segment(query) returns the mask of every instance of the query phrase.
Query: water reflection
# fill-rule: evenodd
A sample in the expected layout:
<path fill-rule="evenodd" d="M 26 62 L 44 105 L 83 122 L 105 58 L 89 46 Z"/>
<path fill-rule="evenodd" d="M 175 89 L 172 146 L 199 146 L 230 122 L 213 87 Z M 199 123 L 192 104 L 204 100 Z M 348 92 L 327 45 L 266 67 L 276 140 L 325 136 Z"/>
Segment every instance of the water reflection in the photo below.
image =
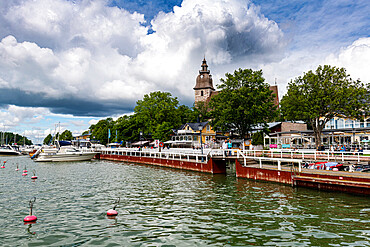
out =
<path fill-rule="evenodd" d="M 17 245 L 83 245 L 158 246 L 162 245 L 191 246 L 280 245 L 324 246 L 329 245 L 370 245 L 369 225 L 370 221 L 370 198 L 352 196 L 347 194 L 322 192 L 306 189 L 295 189 L 289 186 L 243 179 L 238 179 L 233 176 L 212 175 L 152 166 L 103 161 L 96 161 L 76 163 L 34 163 L 26 157 L 8 159 L 7 168 L 0 171 L 0 206 L 1 226 L 3 230 L 0 245 L 12 246 Z M 23 203 L 33 196 L 37 196 L 38 200 L 35 210 L 40 221 L 37 225 L 37 238 L 27 238 L 30 234 L 34 235 L 31 229 L 32 225 L 28 225 L 26 236 L 20 222 L 29 209 Z M 21 174 L 15 171 L 16 163 L 26 166 L 31 170 L 37 168 L 39 179 L 35 184 L 30 179 L 22 179 Z M 122 198 L 117 208 L 119 215 L 114 218 L 107 218 L 106 213 L 112 206 L 112 198 Z"/>

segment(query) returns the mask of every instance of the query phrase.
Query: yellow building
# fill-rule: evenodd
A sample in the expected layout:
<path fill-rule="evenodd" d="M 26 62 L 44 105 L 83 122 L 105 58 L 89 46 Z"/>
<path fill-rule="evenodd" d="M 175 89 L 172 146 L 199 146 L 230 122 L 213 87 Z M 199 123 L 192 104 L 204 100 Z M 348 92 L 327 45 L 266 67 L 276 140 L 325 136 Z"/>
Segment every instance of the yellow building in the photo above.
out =
<path fill-rule="evenodd" d="M 199 148 L 202 142 L 204 148 L 215 148 L 219 147 L 219 141 L 227 137 L 221 135 L 217 132 L 213 130 L 209 122 L 201 122 L 199 123 L 187 123 L 181 126 L 172 137 L 171 141 L 165 142 L 177 147 L 190 147 Z"/>

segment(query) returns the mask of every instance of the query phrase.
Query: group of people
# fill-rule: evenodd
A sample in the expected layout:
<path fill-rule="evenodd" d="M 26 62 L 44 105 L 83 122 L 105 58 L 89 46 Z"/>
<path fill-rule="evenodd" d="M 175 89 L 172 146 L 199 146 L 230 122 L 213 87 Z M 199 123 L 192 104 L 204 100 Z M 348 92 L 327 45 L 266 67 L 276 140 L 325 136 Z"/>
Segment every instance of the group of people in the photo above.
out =
<path fill-rule="evenodd" d="M 354 153 L 363 152 L 363 148 L 360 146 L 359 148 L 355 147 L 352 151 L 350 146 L 345 147 L 347 146 L 343 145 L 339 145 L 336 147 L 335 148 L 332 144 L 330 147 L 330 151 L 333 152 L 346 152 L 346 151 L 348 152 L 353 151 Z"/>

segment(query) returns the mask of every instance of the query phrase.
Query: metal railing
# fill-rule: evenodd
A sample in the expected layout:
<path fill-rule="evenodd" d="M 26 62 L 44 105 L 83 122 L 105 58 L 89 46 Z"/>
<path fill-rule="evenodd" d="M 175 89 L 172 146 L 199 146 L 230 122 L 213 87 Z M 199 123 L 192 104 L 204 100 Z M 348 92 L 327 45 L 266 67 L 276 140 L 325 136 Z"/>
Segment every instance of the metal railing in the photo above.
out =
<path fill-rule="evenodd" d="M 362 152 L 349 152 L 351 151 L 338 152 L 327 150 L 328 151 L 305 150 L 297 150 L 274 149 L 270 150 L 240 150 L 246 155 L 257 157 L 263 156 L 261 157 L 280 158 L 286 158 L 307 160 L 314 160 L 341 161 L 341 162 L 348 161 L 354 161 L 358 162 L 365 161 L 370 161 L 370 156 L 368 156 Z"/>
<path fill-rule="evenodd" d="M 201 154 L 201 150 L 192 150 L 194 149 L 186 150 L 172 150 L 173 149 L 167 150 L 163 149 L 160 151 L 157 149 L 147 149 L 139 150 L 136 148 L 118 148 L 110 149 L 112 148 L 107 148 L 102 150 L 101 154 L 112 155 L 120 155 L 131 156 L 142 157 L 153 158 L 173 160 L 182 160 L 200 162 L 207 163 L 209 158 L 208 159 L 210 150 L 203 150 L 203 154 Z"/>

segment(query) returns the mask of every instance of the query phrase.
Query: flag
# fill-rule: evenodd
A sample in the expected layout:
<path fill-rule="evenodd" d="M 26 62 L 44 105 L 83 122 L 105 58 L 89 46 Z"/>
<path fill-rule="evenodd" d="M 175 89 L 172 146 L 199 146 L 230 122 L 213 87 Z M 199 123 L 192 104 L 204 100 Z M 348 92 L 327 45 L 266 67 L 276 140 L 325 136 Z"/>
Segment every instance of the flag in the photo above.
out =
<path fill-rule="evenodd" d="M 111 132 L 109 128 L 108 131 L 108 140 L 111 136 Z"/>

